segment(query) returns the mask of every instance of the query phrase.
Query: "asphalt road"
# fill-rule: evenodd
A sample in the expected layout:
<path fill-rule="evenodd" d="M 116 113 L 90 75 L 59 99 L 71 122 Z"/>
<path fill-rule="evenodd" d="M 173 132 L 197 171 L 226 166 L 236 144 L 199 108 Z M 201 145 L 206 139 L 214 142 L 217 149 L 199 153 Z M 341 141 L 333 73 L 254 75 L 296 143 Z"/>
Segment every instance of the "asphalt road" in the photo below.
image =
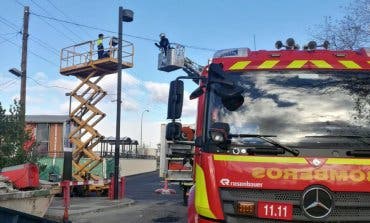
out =
<path fill-rule="evenodd" d="M 144 174 L 128 177 L 126 183 L 126 197 L 135 200 L 135 204 L 131 206 L 100 212 L 84 215 L 72 222 L 81 223 L 113 223 L 117 222 L 138 223 L 144 223 L 177 222 L 186 223 L 187 207 L 183 205 L 182 196 L 182 191 L 180 187 L 176 185 L 170 185 L 170 188 L 175 189 L 177 194 L 167 195 L 156 194 L 154 191 L 159 188 L 163 188 L 163 183 L 159 182 L 162 180 L 158 176 L 158 172 L 153 172 Z"/>

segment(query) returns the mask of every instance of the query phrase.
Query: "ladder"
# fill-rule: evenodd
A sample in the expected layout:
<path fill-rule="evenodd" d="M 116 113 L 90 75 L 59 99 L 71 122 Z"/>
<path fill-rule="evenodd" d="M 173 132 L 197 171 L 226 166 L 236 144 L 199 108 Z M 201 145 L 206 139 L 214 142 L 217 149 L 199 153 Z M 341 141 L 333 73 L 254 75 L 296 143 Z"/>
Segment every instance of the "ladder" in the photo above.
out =
<path fill-rule="evenodd" d="M 73 178 L 78 181 L 91 180 L 99 180 L 99 176 L 92 174 L 92 170 L 98 166 L 102 162 L 102 158 L 93 151 L 94 147 L 100 143 L 104 136 L 95 129 L 96 125 L 107 115 L 96 106 L 108 94 L 99 86 L 99 82 L 107 75 L 117 72 L 118 58 L 118 48 L 111 44 L 115 41 L 109 41 L 109 45 L 105 50 L 107 56 L 103 58 L 98 59 L 97 54 L 96 39 L 61 49 L 60 73 L 67 76 L 71 75 L 76 77 L 81 82 L 71 91 L 70 96 L 80 104 L 70 111 L 70 119 L 74 122 L 76 127 L 72 129 L 69 135 L 69 140 L 75 147 L 72 152 Z M 122 68 L 124 69 L 133 67 L 133 44 L 124 40 L 122 54 Z"/>

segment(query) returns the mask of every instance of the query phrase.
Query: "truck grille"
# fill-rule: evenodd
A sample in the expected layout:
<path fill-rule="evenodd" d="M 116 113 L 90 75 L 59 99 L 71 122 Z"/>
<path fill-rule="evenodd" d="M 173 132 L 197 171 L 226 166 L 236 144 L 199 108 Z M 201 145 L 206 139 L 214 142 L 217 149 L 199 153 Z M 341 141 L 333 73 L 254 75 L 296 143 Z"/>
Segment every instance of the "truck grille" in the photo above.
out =
<path fill-rule="evenodd" d="M 260 219 L 253 217 L 246 217 L 235 214 L 234 206 L 235 202 L 243 200 L 256 202 L 260 200 L 275 202 L 288 202 L 293 204 L 293 222 L 312 221 L 312 220 L 305 216 L 300 207 L 300 201 L 304 191 L 289 191 L 267 190 L 245 189 L 236 189 L 222 188 L 220 192 L 224 210 L 226 222 L 230 223 L 245 222 L 257 222 L 276 223 L 282 221 L 264 219 Z M 360 222 L 358 221 L 366 222 L 370 222 L 370 193 L 342 192 L 333 192 L 334 209 L 327 218 L 319 220 L 322 222 Z"/>

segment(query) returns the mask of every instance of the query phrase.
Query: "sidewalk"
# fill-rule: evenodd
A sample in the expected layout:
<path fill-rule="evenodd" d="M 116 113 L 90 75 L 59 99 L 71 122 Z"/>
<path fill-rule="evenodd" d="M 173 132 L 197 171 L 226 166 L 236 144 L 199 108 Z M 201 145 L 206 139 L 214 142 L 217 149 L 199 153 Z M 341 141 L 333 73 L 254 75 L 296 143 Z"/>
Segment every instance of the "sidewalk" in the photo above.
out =
<path fill-rule="evenodd" d="M 106 197 L 71 197 L 71 205 L 69 209 L 69 217 L 72 219 L 77 216 L 94 212 L 100 212 L 106 210 L 110 210 L 127 206 L 134 204 L 134 200 L 127 198 L 120 200 L 110 200 Z M 64 211 L 63 201 L 63 197 L 55 197 L 51 205 L 45 215 L 45 219 L 46 218 L 59 221 L 62 219 Z"/>

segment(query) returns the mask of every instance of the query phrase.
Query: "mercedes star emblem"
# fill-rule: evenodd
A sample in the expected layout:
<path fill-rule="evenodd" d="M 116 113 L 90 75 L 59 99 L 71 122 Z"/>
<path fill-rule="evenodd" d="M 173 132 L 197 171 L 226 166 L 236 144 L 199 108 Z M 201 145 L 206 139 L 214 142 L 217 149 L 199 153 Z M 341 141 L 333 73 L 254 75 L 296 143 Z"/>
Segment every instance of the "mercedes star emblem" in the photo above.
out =
<path fill-rule="evenodd" d="M 332 196 L 328 189 L 325 188 L 320 186 L 315 186 L 308 188 L 303 194 L 301 204 L 301 206 L 303 211 L 306 216 L 312 219 L 321 219 L 326 217 L 330 214 L 333 209 L 333 205 L 334 205 Z"/>
<path fill-rule="evenodd" d="M 314 160 L 313 158 L 312 164 L 316 167 L 317 167 L 321 165 L 321 161 L 320 160 L 315 158 Z"/>

